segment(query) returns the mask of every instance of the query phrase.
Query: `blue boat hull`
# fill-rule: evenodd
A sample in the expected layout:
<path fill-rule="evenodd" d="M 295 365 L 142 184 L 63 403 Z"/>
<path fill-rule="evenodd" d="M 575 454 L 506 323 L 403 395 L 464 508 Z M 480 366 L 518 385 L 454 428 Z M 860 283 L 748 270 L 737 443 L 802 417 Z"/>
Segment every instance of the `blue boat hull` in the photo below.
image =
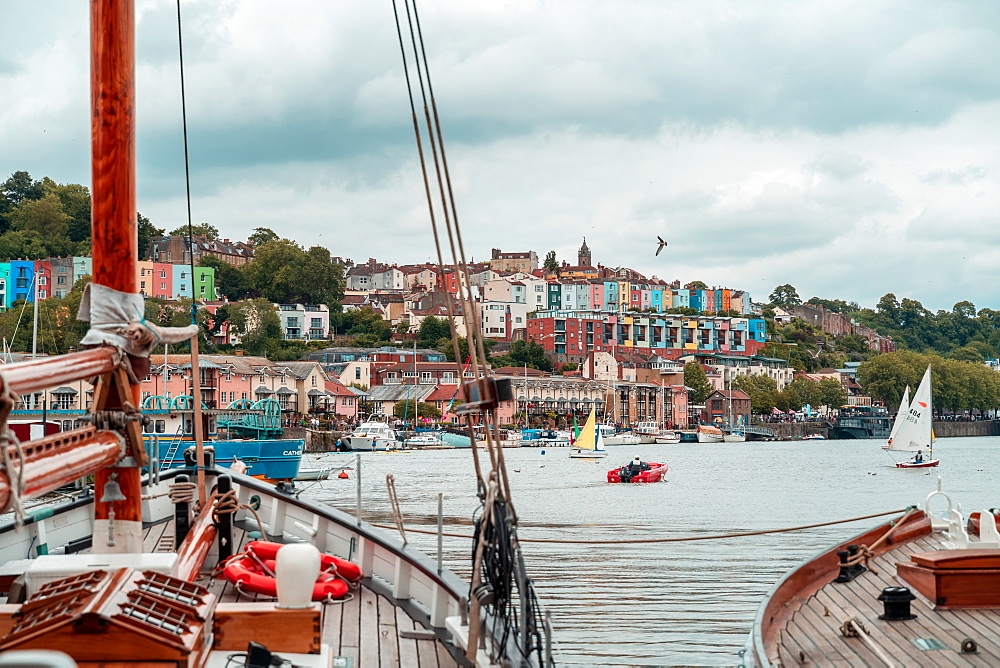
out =
<path fill-rule="evenodd" d="M 214 448 L 216 465 L 221 468 L 230 467 L 237 459 L 247 465 L 247 475 L 273 480 L 294 479 L 298 474 L 305 442 L 300 439 L 283 440 L 279 439 L 264 440 L 214 440 L 206 442 L 204 446 Z M 184 467 L 184 451 L 193 445 L 193 441 L 185 440 L 179 447 L 173 448 L 175 439 L 169 438 L 159 438 L 157 444 L 157 458 L 161 463 L 161 470 Z M 152 446 L 147 438 L 147 449 L 152 452 Z M 173 452 L 168 461 L 166 457 L 172 448 Z"/>

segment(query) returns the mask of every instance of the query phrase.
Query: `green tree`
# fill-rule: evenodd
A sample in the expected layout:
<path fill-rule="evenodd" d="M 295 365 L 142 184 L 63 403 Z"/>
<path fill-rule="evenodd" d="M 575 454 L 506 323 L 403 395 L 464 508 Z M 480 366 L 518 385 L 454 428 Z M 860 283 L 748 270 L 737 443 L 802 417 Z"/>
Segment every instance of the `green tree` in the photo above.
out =
<path fill-rule="evenodd" d="M 740 375 L 733 379 L 731 385 L 732 389 L 740 389 L 751 398 L 751 412 L 758 414 L 769 414 L 776 404 L 776 398 L 778 393 L 776 380 L 768 376 L 762 375 Z"/>
<path fill-rule="evenodd" d="M 272 304 L 265 299 L 243 300 L 229 306 L 229 319 L 231 331 L 240 338 L 240 346 L 248 353 L 252 355 L 262 355 L 267 351 L 269 341 L 281 338 L 282 333 L 280 319 Z"/>
<path fill-rule="evenodd" d="M 253 291 L 275 303 L 329 303 L 342 299 L 344 289 L 343 268 L 341 264 L 333 262 L 327 248 L 314 247 L 306 251 L 298 244 L 287 239 L 268 242 L 255 250 L 255 258 L 243 270 Z"/>
<path fill-rule="evenodd" d="M 691 282 L 686 285 L 686 289 L 697 289 L 704 290 L 708 288 L 708 285 L 702 281 L 696 280 Z"/>
<path fill-rule="evenodd" d="M 450 339 L 451 335 L 451 329 L 447 320 L 438 318 L 434 316 L 427 316 L 422 321 L 419 328 L 417 343 L 418 346 L 424 348 L 431 348 L 435 347 L 440 339 Z"/>
<path fill-rule="evenodd" d="M 791 381 L 782 391 L 788 398 L 788 407 L 785 409 L 800 410 L 807 405 L 817 409 L 822 403 L 822 393 L 818 382 L 803 376 L 798 376 Z"/>
<path fill-rule="evenodd" d="M 430 403 L 424 402 L 419 402 L 414 399 L 397 401 L 393 408 L 393 415 L 398 418 L 405 418 L 411 421 L 414 417 L 414 410 L 416 414 L 420 418 L 437 419 L 441 417 L 441 412 L 437 407 Z"/>
<path fill-rule="evenodd" d="M 137 212 L 138 253 L 140 258 L 146 259 L 150 259 L 149 252 L 149 245 L 153 238 L 164 235 L 164 229 L 157 228 L 150 222 L 148 218 Z"/>
<path fill-rule="evenodd" d="M 215 241 L 220 238 L 218 229 L 209 223 L 191 224 L 190 233 L 194 236 L 200 236 Z M 183 225 L 169 232 L 169 236 L 182 236 L 186 237 L 189 233 L 189 229 L 187 225 Z"/>
<path fill-rule="evenodd" d="M 12 206 L 16 206 L 25 200 L 31 200 L 40 199 L 45 195 L 42 181 L 33 181 L 28 172 L 22 171 L 16 171 L 0 186 L 0 191 Z"/>
<path fill-rule="evenodd" d="M 91 199 L 88 187 L 76 184 L 59 185 L 46 179 L 47 193 L 55 194 L 60 199 L 62 212 L 68 216 L 67 223 L 67 233 L 70 241 L 77 243 L 89 241 L 91 236 Z"/>
<path fill-rule="evenodd" d="M 360 347 L 373 347 L 377 344 L 389 342 L 391 334 L 391 328 L 381 315 L 377 313 L 369 306 L 346 313 L 343 325 L 345 329 L 345 334 L 355 338 L 355 344 Z"/>
<path fill-rule="evenodd" d="M 248 238 L 248 243 L 257 248 L 271 241 L 277 241 L 281 238 L 269 228 L 259 227 L 254 229 L 253 233 Z"/>
<path fill-rule="evenodd" d="M 855 302 L 847 302 L 843 300 L 837 299 L 830 300 L 817 297 L 812 297 L 805 303 L 823 307 L 835 313 L 850 314 L 854 313 L 860 310 L 860 306 Z"/>
<path fill-rule="evenodd" d="M 820 394 L 820 405 L 826 406 L 832 410 L 846 404 L 847 396 L 845 389 L 839 380 L 831 377 L 826 377 L 821 379 L 819 384 Z"/>
<path fill-rule="evenodd" d="M 891 407 L 898 406 L 906 387 L 916 388 L 927 366 L 928 358 L 922 355 L 908 351 L 901 351 L 894 353 L 887 353 L 874 356 L 859 366 L 857 376 L 859 382 L 866 393 L 874 399 Z M 939 394 L 939 388 L 935 388 L 935 394 Z"/>
<path fill-rule="evenodd" d="M 53 245 L 57 243 L 67 247 L 70 216 L 63 212 L 61 199 L 54 193 L 45 194 L 41 199 L 24 200 L 14 208 L 10 215 L 12 229 L 20 231 L 33 231 L 39 233 L 47 242 Z"/>
<path fill-rule="evenodd" d="M 547 372 L 552 372 L 552 364 L 547 355 L 543 345 L 531 339 L 527 341 L 521 340 L 513 341 L 510 345 L 509 350 L 506 356 L 509 362 L 508 366 L 525 366 Z"/>
<path fill-rule="evenodd" d="M 215 268 L 215 281 L 217 293 L 233 301 L 237 301 L 253 297 L 253 293 L 248 278 L 243 270 L 228 263 L 216 256 L 204 255 L 199 262 L 201 266 Z"/>
<path fill-rule="evenodd" d="M 769 297 L 769 301 L 773 305 L 779 306 L 785 309 L 802 304 L 801 300 L 795 288 L 789 284 L 784 284 L 776 287 Z"/>
<path fill-rule="evenodd" d="M 0 258 L 15 258 L 38 259 L 50 256 L 48 245 L 40 234 L 34 231 L 9 231 L 0 236 Z"/>
<path fill-rule="evenodd" d="M 699 362 L 691 361 L 685 364 L 684 369 L 684 385 L 690 388 L 689 397 L 689 401 L 694 404 L 698 405 L 702 405 L 713 390 L 713 387 L 707 378 L 707 374 Z"/>
<path fill-rule="evenodd" d="M 560 274 L 560 266 L 557 260 L 555 250 L 547 252 L 543 265 L 543 269 L 550 274 Z"/>

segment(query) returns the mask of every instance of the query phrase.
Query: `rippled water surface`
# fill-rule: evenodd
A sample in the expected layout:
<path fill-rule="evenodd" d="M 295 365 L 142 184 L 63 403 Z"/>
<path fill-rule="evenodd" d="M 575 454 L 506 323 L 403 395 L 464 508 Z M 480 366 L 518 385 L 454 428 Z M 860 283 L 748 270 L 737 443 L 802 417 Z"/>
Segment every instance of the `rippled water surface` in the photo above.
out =
<path fill-rule="evenodd" d="M 572 540 L 649 539 L 713 535 L 800 526 L 900 509 L 923 501 L 941 475 L 944 489 L 967 512 L 1000 505 L 994 462 L 1000 454 L 1000 437 L 940 439 L 934 452 L 943 462 L 936 470 L 897 469 L 878 441 L 815 441 L 611 446 L 608 458 L 600 462 L 569 459 L 567 449 L 504 449 L 522 539 L 540 538 Z M 805 559 L 883 521 L 878 518 L 794 532 L 687 542 L 589 545 L 524 542 L 526 561 L 543 605 L 551 612 L 558 665 L 735 665 L 763 596 L 784 573 Z M 470 520 L 478 505 L 471 451 L 463 450 L 362 454 L 363 519 L 386 524 L 391 515 L 385 492 L 385 474 L 393 473 L 400 504 L 409 526 L 436 526 L 437 494 L 444 494 L 445 532 L 471 534 Z M 605 471 L 638 455 L 648 461 L 665 461 L 671 467 L 665 482 L 643 485 L 606 484 Z M 356 481 L 352 470 L 350 480 L 333 479 L 307 487 L 302 497 L 324 501 L 352 513 L 356 504 Z M 470 570 L 470 540 L 445 537 L 445 564 L 466 579 Z M 328 466 L 354 463 L 355 453 L 310 455 L 303 466 Z M 436 555 L 436 537 L 410 533 L 410 542 L 430 555 Z"/>

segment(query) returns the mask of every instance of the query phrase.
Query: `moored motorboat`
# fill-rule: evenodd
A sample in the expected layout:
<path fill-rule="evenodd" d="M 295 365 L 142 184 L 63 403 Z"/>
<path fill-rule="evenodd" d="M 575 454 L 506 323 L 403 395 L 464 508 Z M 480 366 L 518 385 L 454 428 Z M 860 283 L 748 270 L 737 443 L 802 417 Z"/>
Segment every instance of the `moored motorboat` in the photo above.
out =
<path fill-rule="evenodd" d="M 724 441 L 724 434 L 721 429 L 710 425 L 699 425 L 696 430 L 697 436 L 697 441 L 700 443 L 718 443 Z"/>
<path fill-rule="evenodd" d="M 914 506 L 902 516 L 837 545 L 789 572 L 769 593 L 758 610 L 743 658 L 745 666 L 843 665 L 993 665 L 1000 657 L 1000 519 L 986 511 L 978 515 L 994 521 L 978 523 L 978 531 L 969 531 L 966 519 L 939 486 L 930 494 L 922 508 Z M 931 513 L 931 502 L 948 504 L 942 518 Z"/>
<path fill-rule="evenodd" d="M 403 445 L 408 448 L 440 448 L 445 445 L 440 434 L 436 432 L 424 432 L 408 437 L 403 440 Z"/>
<path fill-rule="evenodd" d="M 662 444 L 680 443 L 682 439 L 681 433 L 677 431 L 666 430 L 659 433 L 655 438 L 655 443 Z"/>
<path fill-rule="evenodd" d="M 661 429 L 660 423 L 653 421 L 641 421 L 634 424 L 633 429 L 633 434 L 639 438 L 639 442 L 643 444 L 650 444 L 656 442 L 656 438 L 660 435 Z"/>
<path fill-rule="evenodd" d="M 348 450 L 359 451 L 389 451 L 398 449 L 402 443 L 396 430 L 384 421 L 373 420 L 360 423 L 351 433 L 341 437 L 341 441 L 346 445 Z"/>
<path fill-rule="evenodd" d="M 523 447 L 568 447 L 571 443 L 569 435 L 562 432 L 550 429 L 524 429 L 521 433 L 520 445 Z"/>
<path fill-rule="evenodd" d="M 304 469 L 300 469 L 294 480 L 299 481 L 312 481 L 327 480 L 333 472 L 333 468 L 308 468 Z"/>
<path fill-rule="evenodd" d="M 601 424 L 597 427 L 600 429 L 605 445 L 609 446 L 616 445 L 635 445 L 640 443 L 640 438 L 634 432 L 627 430 L 619 430 L 614 425 L 606 424 Z"/>
<path fill-rule="evenodd" d="M 825 440 L 825 438 L 822 434 L 816 433 L 812 433 L 805 436 L 803 440 Z"/>

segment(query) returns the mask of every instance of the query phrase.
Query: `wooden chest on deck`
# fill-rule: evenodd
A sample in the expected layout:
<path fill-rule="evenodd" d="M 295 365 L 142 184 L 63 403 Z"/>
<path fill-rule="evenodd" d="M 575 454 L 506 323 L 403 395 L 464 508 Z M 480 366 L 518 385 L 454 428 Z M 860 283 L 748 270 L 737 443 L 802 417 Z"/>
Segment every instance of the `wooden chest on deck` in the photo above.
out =
<path fill-rule="evenodd" d="M 911 554 L 910 561 L 897 563 L 897 575 L 937 607 L 950 608 L 975 608 L 1000 607 L 1000 549 L 955 549 Z"/>

